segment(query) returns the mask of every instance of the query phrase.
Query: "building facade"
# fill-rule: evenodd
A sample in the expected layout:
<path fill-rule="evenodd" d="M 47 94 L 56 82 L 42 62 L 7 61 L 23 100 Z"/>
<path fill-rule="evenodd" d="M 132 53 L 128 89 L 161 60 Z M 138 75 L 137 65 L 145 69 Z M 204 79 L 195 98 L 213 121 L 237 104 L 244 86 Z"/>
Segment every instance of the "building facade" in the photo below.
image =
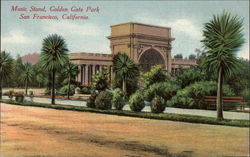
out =
<path fill-rule="evenodd" d="M 120 52 L 125 53 L 139 65 L 142 71 L 149 71 L 152 65 L 162 65 L 170 74 L 174 74 L 180 68 L 185 68 L 196 65 L 195 60 L 172 59 L 171 54 L 172 43 L 175 39 L 171 35 L 171 28 L 167 27 L 163 27 L 144 24 L 138 23 L 128 22 L 130 23 L 124 23 L 111 26 L 111 36 L 107 37 L 110 41 L 111 54 L 89 53 L 70 53 L 69 57 L 71 61 L 79 66 L 80 73 L 77 78 L 77 81 L 81 82 L 82 85 L 90 85 L 92 80 L 92 76 L 98 71 L 102 71 L 104 67 L 110 68 L 111 76 L 113 75 L 112 69 L 112 59 L 114 55 Z"/>

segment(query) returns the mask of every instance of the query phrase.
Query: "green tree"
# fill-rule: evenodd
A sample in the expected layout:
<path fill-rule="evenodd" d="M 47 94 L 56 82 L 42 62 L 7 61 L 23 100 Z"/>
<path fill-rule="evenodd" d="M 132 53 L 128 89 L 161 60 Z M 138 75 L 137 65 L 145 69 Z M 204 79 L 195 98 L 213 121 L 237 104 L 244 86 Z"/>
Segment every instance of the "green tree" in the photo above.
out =
<path fill-rule="evenodd" d="M 67 53 L 68 51 L 67 46 L 64 39 L 60 36 L 56 34 L 51 34 L 53 35 L 50 35 L 43 40 L 41 52 L 40 61 L 42 68 L 47 71 L 51 73 L 52 80 L 51 89 L 51 103 L 54 104 L 55 104 L 55 78 L 56 72 L 60 70 L 65 63 L 67 62 L 68 58 Z"/>
<path fill-rule="evenodd" d="M 183 59 L 183 58 L 182 54 L 177 54 L 173 57 L 176 59 Z"/>
<path fill-rule="evenodd" d="M 107 68 L 104 68 L 102 72 L 98 72 L 93 76 L 92 87 L 95 90 L 106 90 L 104 89 L 108 88 L 109 80 L 108 82 L 109 78 L 109 72 Z"/>
<path fill-rule="evenodd" d="M 141 82 L 143 82 L 145 87 L 147 88 L 148 87 L 153 84 L 157 82 L 163 82 L 167 80 L 169 78 L 167 74 L 166 75 L 166 70 L 162 67 L 164 66 L 158 65 L 156 65 L 152 67 L 149 72 L 144 73 L 141 79 Z"/>
<path fill-rule="evenodd" d="M 22 74 L 21 76 L 21 80 L 24 82 L 25 86 L 25 94 L 27 95 L 28 86 L 32 79 L 33 73 L 32 65 L 29 63 L 25 63 L 24 65 L 24 69 Z"/>
<path fill-rule="evenodd" d="M 190 54 L 189 56 L 189 60 L 195 60 L 196 59 L 196 55 L 194 54 Z"/>
<path fill-rule="evenodd" d="M 3 81 L 9 79 L 10 79 L 12 72 L 13 64 L 13 60 L 9 53 L 6 53 L 5 51 L 1 51 L 3 52 L 0 52 L 0 99 L 2 99 L 2 93 Z"/>
<path fill-rule="evenodd" d="M 12 82 L 13 86 L 17 86 L 18 87 L 23 86 L 23 83 L 20 76 L 21 76 L 24 69 L 24 65 L 22 61 L 21 57 L 19 54 L 17 55 L 15 60 L 13 60 L 13 71 L 12 80 L 13 80 Z"/>
<path fill-rule="evenodd" d="M 222 101 L 223 81 L 225 78 L 231 76 L 236 70 L 240 68 L 240 63 L 236 57 L 236 53 L 243 44 L 244 42 L 242 31 L 243 29 L 243 20 L 237 16 L 233 16 L 229 13 L 224 11 L 223 13 L 218 15 L 214 15 L 212 20 L 205 24 L 203 32 L 204 39 L 202 41 L 205 47 L 206 59 L 206 67 L 216 72 L 218 78 L 217 91 L 217 120 L 223 120 L 223 106 Z"/>
<path fill-rule="evenodd" d="M 68 61 L 64 69 L 64 71 L 67 77 L 67 82 L 68 86 L 67 91 L 67 97 L 69 100 L 70 92 L 70 88 L 71 90 L 70 86 L 72 82 L 73 81 L 74 81 L 79 72 L 77 65 L 74 64 L 69 61 Z"/>
<path fill-rule="evenodd" d="M 122 84 L 123 84 L 122 88 L 126 95 L 127 90 L 126 89 L 126 84 L 128 79 L 132 79 L 136 77 L 138 77 L 139 73 L 139 69 L 137 65 L 124 53 L 117 53 L 113 58 L 113 62 L 114 70 L 116 77 L 121 78 L 122 80 Z"/>

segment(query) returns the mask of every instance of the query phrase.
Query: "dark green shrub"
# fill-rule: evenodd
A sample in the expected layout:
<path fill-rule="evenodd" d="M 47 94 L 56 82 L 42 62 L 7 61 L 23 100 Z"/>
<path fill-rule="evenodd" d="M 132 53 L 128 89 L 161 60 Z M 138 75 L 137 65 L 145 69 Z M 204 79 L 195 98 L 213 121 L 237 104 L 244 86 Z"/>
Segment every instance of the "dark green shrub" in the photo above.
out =
<path fill-rule="evenodd" d="M 183 89 L 179 90 L 175 96 L 169 101 L 167 103 L 168 106 L 184 108 L 189 108 L 206 109 L 207 106 L 206 105 L 204 100 L 204 96 L 216 96 L 217 92 L 217 83 L 212 81 L 200 81 L 202 82 L 197 82 L 190 85 Z M 234 94 L 232 90 L 228 85 L 224 85 L 223 88 L 223 96 L 234 96 Z"/>
<path fill-rule="evenodd" d="M 123 106 L 124 108 L 125 102 L 125 97 L 124 92 L 120 89 L 115 89 L 113 92 L 112 102 L 112 106 L 116 107 L 115 108 L 115 109 L 120 110 L 122 110 Z"/>
<path fill-rule="evenodd" d="M 146 88 L 153 84 L 157 82 L 163 82 L 167 80 L 169 78 L 167 74 L 166 73 L 165 68 L 164 70 L 163 66 L 159 65 L 156 65 L 152 67 L 149 72 L 144 73 L 141 79 L 141 81 Z"/>
<path fill-rule="evenodd" d="M 132 111 L 139 112 L 145 107 L 143 94 L 142 93 L 137 91 L 137 92 L 131 95 L 129 100 L 129 104 Z"/>
<path fill-rule="evenodd" d="M 96 92 L 92 92 L 91 95 L 87 101 L 86 106 L 92 108 L 96 108 L 95 103 L 96 98 L 98 94 Z"/>
<path fill-rule="evenodd" d="M 104 90 L 108 88 L 109 82 L 109 72 L 107 68 L 106 68 L 101 72 L 97 72 L 93 77 L 91 88 L 97 90 Z"/>
<path fill-rule="evenodd" d="M 91 90 L 90 87 L 86 86 L 83 86 L 80 91 L 81 94 L 91 94 Z"/>
<path fill-rule="evenodd" d="M 19 102 L 23 102 L 24 100 L 24 93 L 22 92 L 16 92 L 15 95 L 15 101 Z"/>
<path fill-rule="evenodd" d="M 189 85 L 196 82 L 200 81 L 204 81 L 208 79 L 207 76 L 206 72 L 203 70 L 199 68 L 196 67 L 190 68 L 182 70 L 182 72 L 176 76 L 176 80 L 177 80 L 179 86 L 180 84 L 181 88 L 184 88 Z"/>
<path fill-rule="evenodd" d="M 99 109 L 107 110 L 112 108 L 111 99 L 112 101 L 112 93 L 108 91 L 103 91 L 96 97 L 95 104 L 96 108 Z"/>
<path fill-rule="evenodd" d="M 171 99 L 174 95 L 176 95 L 178 89 L 179 91 L 180 87 L 177 85 L 170 82 L 159 82 L 161 83 L 156 83 L 152 85 L 147 89 L 146 89 L 144 93 L 145 97 L 146 100 L 148 101 L 152 101 L 153 98 L 157 95 L 161 97 L 166 101 Z"/>
<path fill-rule="evenodd" d="M 158 96 L 155 96 L 152 101 L 151 104 L 151 112 L 156 113 L 161 113 L 165 110 L 166 104 L 165 106 L 165 102 L 163 98 Z"/>
<path fill-rule="evenodd" d="M 241 93 L 241 97 L 242 95 L 245 103 L 246 101 L 249 106 L 250 104 L 250 95 L 249 88 L 244 89 Z"/>
<path fill-rule="evenodd" d="M 58 95 L 67 95 L 68 87 L 68 85 L 65 85 L 61 88 L 60 88 L 58 92 L 55 93 Z M 76 86 L 76 85 L 71 84 L 70 87 L 70 88 L 69 92 L 70 96 L 74 95 L 75 90 Z"/>
<path fill-rule="evenodd" d="M 128 77 L 126 81 L 127 97 L 128 97 L 134 93 L 139 88 L 138 85 L 139 78 L 137 77 L 132 78 L 134 79 L 129 78 Z M 111 83 L 113 83 L 113 87 L 122 89 L 122 79 L 119 77 L 115 77 L 114 81 Z"/>

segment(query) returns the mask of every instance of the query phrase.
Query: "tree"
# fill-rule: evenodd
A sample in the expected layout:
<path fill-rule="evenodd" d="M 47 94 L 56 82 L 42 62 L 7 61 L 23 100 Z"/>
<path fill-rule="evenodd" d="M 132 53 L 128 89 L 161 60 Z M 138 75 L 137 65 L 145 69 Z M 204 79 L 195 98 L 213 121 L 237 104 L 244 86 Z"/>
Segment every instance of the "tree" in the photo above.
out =
<path fill-rule="evenodd" d="M 133 79 L 134 77 L 138 77 L 139 73 L 139 69 L 137 65 L 124 53 L 120 53 L 120 52 L 113 57 L 113 62 L 114 70 L 116 77 L 121 78 L 122 80 L 122 84 L 123 84 L 122 88 L 125 94 L 126 94 L 126 84 L 128 79 Z"/>
<path fill-rule="evenodd" d="M 173 57 L 176 59 L 183 59 L 183 58 L 182 54 L 177 54 Z"/>
<path fill-rule="evenodd" d="M 69 61 L 68 61 L 65 67 L 64 71 L 67 76 L 67 82 L 68 86 L 67 91 L 67 97 L 69 100 L 70 90 L 70 86 L 72 81 L 76 79 L 74 78 L 78 75 L 79 71 L 77 65 L 74 64 Z"/>
<path fill-rule="evenodd" d="M 13 71 L 12 80 L 15 80 L 13 81 L 12 82 L 13 86 L 17 86 L 18 87 L 23 86 L 23 83 L 20 76 L 21 76 L 24 69 L 24 64 L 23 64 L 21 56 L 19 54 L 17 55 L 15 60 L 13 60 Z"/>
<path fill-rule="evenodd" d="M 41 52 L 40 61 L 42 68 L 47 71 L 51 73 L 52 80 L 51 89 L 51 103 L 54 104 L 55 104 L 55 78 L 56 72 L 60 70 L 65 63 L 67 62 L 68 58 L 67 53 L 68 51 L 67 46 L 64 39 L 60 36 L 56 34 L 51 34 L 53 35 L 50 35 L 43 40 Z"/>
<path fill-rule="evenodd" d="M 93 76 L 92 87 L 95 90 L 106 90 L 104 89 L 108 88 L 109 83 L 108 79 L 109 81 L 109 70 L 106 68 L 104 68 L 102 72 L 98 72 Z"/>
<path fill-rule="evenodd" d="M 156 66 L 151 67 L 150 71 L 143 74 L 142 79 L 141 77 L 141 82 L 144 82 L 144 85 L 146 88 L 153 84 L 157 82 L 163 82 L 169 78 L 166 73 L 166 70 L 162 67 L 164 66 L 158 65 L 154 65 Z"/>
<path fill-rule="evenodd" d="M 13 60 L 10 55 L 11 54 L 4 52 L 6 51 L 2 51 L 1 53 L 0 51 L 0 99 L 2 99 L 2 93 L 3 81 L 9 79 L 10 79 L 12 72 L 13 64 Z"/>
<path fill-rule="evenodd" d="M 176 80 L 179 86 L 180 84 L 181 88 L 184 88 L 189 85 L 193 83 L 198 81 L 202 81 L 209 80 L 208 77 L 207 75 L 206 77 L 206 71 L 202 69 L 199 67 L 193 67 L 191 68 L 183 69 L 181 73 L 180 74 L 176 76 Z"/>
<path fill-rule="evenodd" d="M 25 85 L 25 93 L 27 96 L 28 85 L 31 81 L 32 80 L 33 72 L 32 65 L 29 63 L 25 63 L 24 66 L 24 70 L 21 76 L 21 78 Z"/>
<path fill-rule="evenodd" d="M 189 56 L 189 60 L 195 60 L 196 59 L 196 55 L 194 54 L 190 54 Z"/>
<path fill-rule="evenodd" d="M 222 100 L 223 82 L 225 78 L 231 76 L 236 70 L 240 68 L 241 64 L 236 57 L 236 53 L 243 44 L 244 42 L 242 31 L 243 31 L 243 20 L 237 16 L 233 16 L 229 13 L 224 11 L 223 13 L 218 15 L 214 15 L 212 20 L 205 24 L 203 32 L 204 39 L 202 41 L 205 47 L 206 59 L 206 67 L 216 72 L 218 81 L 217 82 L 217 120 L 223 120 L 223 107 Z"/>

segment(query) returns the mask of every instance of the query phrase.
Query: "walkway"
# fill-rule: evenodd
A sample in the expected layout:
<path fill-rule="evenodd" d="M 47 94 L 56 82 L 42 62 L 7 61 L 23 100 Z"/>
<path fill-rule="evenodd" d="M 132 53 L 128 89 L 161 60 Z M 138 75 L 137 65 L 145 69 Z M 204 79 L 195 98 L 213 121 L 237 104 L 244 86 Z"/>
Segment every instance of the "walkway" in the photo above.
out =
<path fill-rule="evenodd" d="M 170 107 L 166 107 L 164 113 L 172 113 L 181 114 L 194 115 L 208 117 L 216 117 L 216 111 L 207 110 L 191 109 L 174 108 Z M 236 112 L 224 111 L 224 118 L 226 119 L 245 120 L 250 120 L 250 114 L 248 113 Z M 86 101 L 72 100 L 68 100 L 56 99 L 56 104 L 68 105 L 81 106 L 86 106 Z M 42 98 L 34 97 L 33 100 L 35 102 L 46 103 L 50 103 L 52 99 L 48 98 Z M 143 110 L 142 111 L 146 112 L 150 112 L 150 106 L 145 106 Z M 123 109 L 124 110 L 130 110 L 129 105 L 125 105 Z M 3 96 L 3 99 L 8 99 L 8 97 L 7 96 Z M 26 98 L 27 101 L 30 101 L 30 97 Z"/>

